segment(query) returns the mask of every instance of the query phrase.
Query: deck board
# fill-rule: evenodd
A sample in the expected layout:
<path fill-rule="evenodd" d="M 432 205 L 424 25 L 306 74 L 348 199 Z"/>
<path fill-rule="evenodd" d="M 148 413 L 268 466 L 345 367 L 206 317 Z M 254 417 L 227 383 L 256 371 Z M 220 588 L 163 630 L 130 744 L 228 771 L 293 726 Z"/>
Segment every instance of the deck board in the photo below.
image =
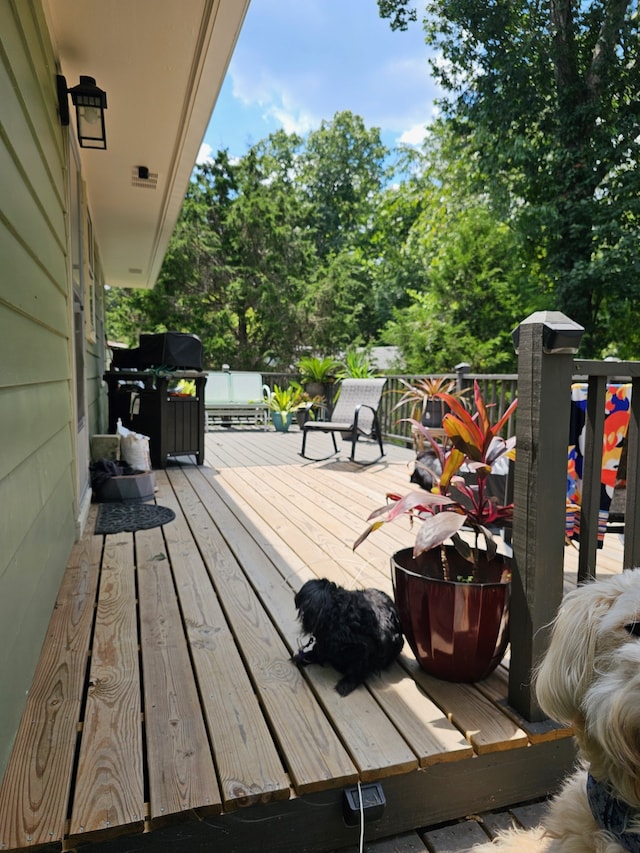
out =
<path fill-rule="evenodd" d="M 142 827 L 145 815 L 143 769 L 142 720 L 139 669 L 135 578 L 131 568 L 133 564 L 133 534 L 106 535 L 85 712 L 70 826 L 71 835 L 86 835 L 100 830 L 111 831 L 119 827 L 131 830 Z"/>
<path fill-rule="evenodd" d="M 165 528 L 166 541 L 198 681 L 203 711 L 213 747 L 225 809 L 289 797 L 290 783 L 261 710 L 253 685 L 248 675 L 197 546 L 182 512 L 181 505 L 167 481 L 166 472 L 157 473 L 159 502 L 176 511 L 176 521 Z"/>
<path fill-rule="evenodd" d="M 242 648 L 245 662 L 286 762 L 288 771 L 298 791 L 302 793 L 319 790 L 337 779 L 344 785 L 357 779 L 356 770 L 330 724 L 320 710 L 310 689 L 297 668 L 290 664 L 291 651 L 285 647 L 282 639 L 208 512 L 188 484 L 174 482 L 174 488 L 183 506 L 187 507 L 197 533 L 198 545 L 223 608 L 232 626 L 236 640 Z"/>
<path fill-rule="evenodd" d="M 399 665 L 395 664 L 387 673 L 382 684 L 372 680 L 371 688 L 378 701 L 403 735 L 418 757 L 420 767 L 424 767 L 437 763 L 472 757 L 473 753 L 472 747 L 442 711 L 419 687 L 413 680 L 405 678 L 405 673 Z"/>
<path fill-rule="evenodd" d="M 42 652 L 10 760 L 0 791 L 0 849 L 11 849 L 43 844 L 63 837 L 66 827 L 67 807 L 87 665 L 87 652 L 92 628 L 102 544 L 94 537 L 84 537 L 73 549 L 51 618 Z M 96 509 L 92 507 L 88 524 L 95 524 Z"/>
<path fill-rule="evenodd" d="M 526 733 L 507 715 L 502 713 L 495 704 L 485 697 L 476 685 L 458 684 L 439 680 L 425 673 L 412 661 L 411 671 L 417 681 L 441 708 L 447 709 L 447 716 L 463 733 L 478 755 L 487 752 L 506 750 L 527 745 L 528 741 Z"/>
<path fill-rule="evenodd" d="M 312 668 L 305 674 L 318 700 L 338 731 L 362 777 L 367 779 L 367 774 L 373 770 L 380 776 L 404 772 L 417 766 L 416 755 L 408 748 L 404 739 L 390 724 L 370 695 L 362 691 L 352 694 L 345 701 L 332 689 L 337 676 L 332 671 Z M 265 607 L 276 620 L 287 645 L 289 656 L 296 650 L 299 636 L 299 626 L 294 607 L 292 589 L 285 584 L 281 573 L 263 555 L 253 550 L 250 555 L 246 553 L 246 538 L 235 538 L 235 545 L 241 550 L 235 555 L 244 566 L 250 581 L 261 597 Z M 202 482 L 194 471 L 187 474 L 199 489 L 203 488 Z M 334 713 L 344 708 L 345 702 L 351 706 L 347 715 Z M 230 528 L 228 524 L 223 526 L 228 537 Z M 362 727 L 362 719 L 367 721 L 366 727 Z M 284 574 L 290 574 L 285 567 Z"/>
<path fill-rule="evenodd" d="M 181 811 L 210 808 L 221 811 L 221 800 L 190 658 L 171 575 L 171 567 L 160 528 L 140 532 L 136 537 L 140 610 L 140 640 L 142 659 L 144 695 L 144 712 L 149 780 L 150 819 L 152 823 Z"/>
<path fill-rule="evenodd" d="M 419 668 L 407 645 L 398 662 L 344 699 L 334 689 L 338 675 L 329 667 L 298 668 L 290 658 L 303 641 L 294 604 L 295 592 L 311 577 L 328 577 L 347 587 L 372 585 L 392 593 L 389 554 L 412 543 L 413 534 L 405 520 L 378 531 L 355 552 L 351 548 L 372 510 L 384 503 L 386 493 L 408 490 L 411 452 L 392 447 L 383 459 L 363 468 L 346 460 L 351 445 L 345 444 L 337 458 L 313 463 L 299 457 L 301 434 L 234 428 L 207 432 L 205 466 L 185 456 L 156 473 L 158 503 L 174 510 L 176 519 L 162 528 L 115 536 L 94 536 L 95 507 L 82 540 L 73 550 L 47 634 L 47 638 L 0 794 L 0 850 L 94 848 L 103 853 L 217 850 L 226 853 L 279 849 L 286 853 L 356 847 L 358 833 L 342 821 L 342 790 L 359 782 L 380 782 L 389 802 L 383 818 L 367 829 L 371 838 L 405 832 L 498 805 L 505 806 L 546 794 L 574 758 L 570 730 L 550 723 L 529 724 L 507 705 L 508 660 L 480 685 L 454 685 L 431 678 Z M 617 536 L 608 536 L 598 558 L 598 572 L 617 571 L 624 552 Z M 575 584 L 577 550 L 566 548 L 564 586 Z"/>

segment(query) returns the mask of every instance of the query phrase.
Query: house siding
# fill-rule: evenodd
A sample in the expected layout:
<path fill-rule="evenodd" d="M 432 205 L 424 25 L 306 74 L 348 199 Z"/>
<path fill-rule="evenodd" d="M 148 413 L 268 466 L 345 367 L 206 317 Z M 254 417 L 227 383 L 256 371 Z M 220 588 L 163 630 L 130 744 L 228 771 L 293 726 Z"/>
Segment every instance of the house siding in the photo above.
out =
<path fill-rule="evenodd" d="M 77 531 L 77 506 L 75 468 L 75 425 L 72 395 L 72 323 L 66 229 L 67 144 L 58 120 L 55 84 L 55 55 L 39 0 L 5 0 L 0 5 L 0 104 L 0 337 L 2 353 L 0 360 L 0 473 L 0 681 L 3 690 L 0 705 L 0 777 L 4 770 L 61 580 Z"/>

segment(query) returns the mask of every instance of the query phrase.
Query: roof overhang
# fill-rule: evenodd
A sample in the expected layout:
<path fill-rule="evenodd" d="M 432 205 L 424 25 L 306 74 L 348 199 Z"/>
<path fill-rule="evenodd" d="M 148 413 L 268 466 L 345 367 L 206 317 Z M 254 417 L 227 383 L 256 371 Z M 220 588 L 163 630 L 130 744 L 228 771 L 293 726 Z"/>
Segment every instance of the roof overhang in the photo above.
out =
<path fill-rule="evenodd" d="M 82 171 L 106 283 L 111 286 L 148 288 L 154 285 L 190 179 L 194 164 L 231 58 L 250 0 L 137 0 L 127 3 L 117 0 L 44 0 L 45 11 L 60 69 L 70 87 L 76 85 L 81 74 L 91 76 L 107 94 L 106 126 L 107 150 L 80 149 Z M 138 180 L 138 166 L 148 167 L 149 181 Z M 73 110 L 71 132 L 75 132 Z"/>

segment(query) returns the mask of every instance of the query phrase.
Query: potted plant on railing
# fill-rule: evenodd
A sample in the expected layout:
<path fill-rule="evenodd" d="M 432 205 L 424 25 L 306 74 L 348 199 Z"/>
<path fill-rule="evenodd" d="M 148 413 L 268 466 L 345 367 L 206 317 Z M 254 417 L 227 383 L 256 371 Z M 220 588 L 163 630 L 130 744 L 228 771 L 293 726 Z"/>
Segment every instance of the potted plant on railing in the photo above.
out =
<path fill-rule="evenodd" d="M 369 352 L 365 349 L 350 348 L 345 353 L 343 359 L 339 364 L 336 374 L 336 378 L 340 381 L 347 378 L 374 378 L 377 374 L 377 370 L 371 359 Z"/>
<path fill-rule="evenodd" d="M 508 643 L 511 568 L 509 556 L 499 553 L 493 531 L 512 522 L 513 504 L 505 504 L 488 494 L 487 481 L 496 462 L 513 453 L 516 437 L 504 439 L 499 434 L 518 404 L 515 400 L 496 423 L 492 424 L 477 381 L 474 386 L 475 413 L 469 412 L 457 398 L 444 392 L 437 392 L 450 409 L 443 419 L 443 427 L 448 438 L 447 448 L 440 445 L 427 428 L 418 422 L 413 424 L 430 443 L 439 461 L 441 471 L 431 491 L 413 491 L 402 497 L 393 493 L 387 496 L 391 502 L 370 514 L 371 524 L 353 545 L 355 549 L 372 531 L 406 514 L 419 524 L 414 546 L 394 553 L 391 560 L 395 597 L 404 633 L 420 665 L 431 674 L 450 681 L 479 681 L 491 673 L 502 659 Z"/>

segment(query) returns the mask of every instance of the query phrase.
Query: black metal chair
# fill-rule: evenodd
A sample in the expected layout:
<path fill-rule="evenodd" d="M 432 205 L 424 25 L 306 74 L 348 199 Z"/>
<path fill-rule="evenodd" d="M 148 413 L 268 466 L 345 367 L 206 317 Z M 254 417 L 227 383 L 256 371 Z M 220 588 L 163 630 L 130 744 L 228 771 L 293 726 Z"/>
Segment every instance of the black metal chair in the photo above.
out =
<path fill-rule="evenodd" d="M 307 419 L 302 426 L 303 435 L 301 456 L 318 461 L 329 458 L 339 452 L 335 436 L 338 432 L 343 437 L 351 441 L 351 450 L 350 459 L 355 462 L 355 451 L 358 438 L 362 436 L 378 441 L 380 455 L 373 462 L 384 455 L 382 439 L 378 416 L 378 410 L 386 379 L 345 379 L 342 383 L 338 399 L 329 421 Z M 333 453 L 319 459 L 306 456 L 306 445 L 308 433 L 330 433 L 334 448 Z"/>

